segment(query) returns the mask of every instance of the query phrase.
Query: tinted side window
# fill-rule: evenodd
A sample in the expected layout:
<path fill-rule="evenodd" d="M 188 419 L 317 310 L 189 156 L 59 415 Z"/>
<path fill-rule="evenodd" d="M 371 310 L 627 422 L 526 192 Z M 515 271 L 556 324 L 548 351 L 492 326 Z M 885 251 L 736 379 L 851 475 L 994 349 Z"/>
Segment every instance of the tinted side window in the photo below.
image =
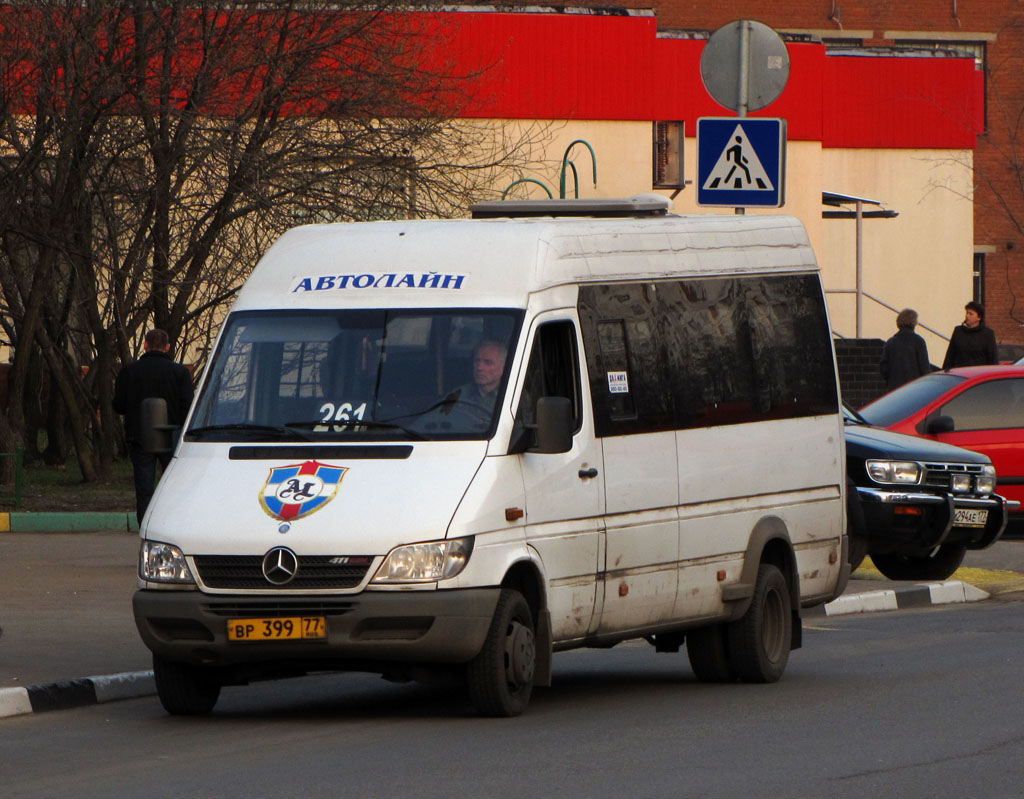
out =
<path fill-rule="evenodd" d="M 959 432 L 972 430 L 997 429 L 1024 427 L 1024 380 L 1015 379 L 994 380 L 971 387 L 948 402 L 939 410 L 939 414 L 947 415 L 953 418 L 955 431 Z"/>
<path fill-rule="evenodd" d="M 666 378 L 662 323 L 656 288 L 653 283 L 632 283 L 582 287 L 580 292 L 579 309 L 583 331 L 598 436 L 640 433 L 673 429 L 672 401 Z"/>
<path fill-rule="evenodd" d="M 731 424 L 839 412 L 830 336 L 820 285 L 815 275 L 780 275 L 583 287 L 579 305 L 591 379 L 591 388 L 598 436 Z"/>
<path fill-rule="evenodd" d="M 748 321 L 744 312 L 742 285 L 737 279 L 705 279 L 670 283 L 659 287 L 665 321 L 670 383 L 675 410 L 676 428 L 683 428 L 741 423 L 758 419 L 761 412 L 754 370 L 751 338 Z"/>
<path fill-rule="evenodd" d="M 762 418 L 785 418 L 837 413 L 838 405 L 831 338 L 819 281 L 814 275 L 743 278 L 743 303 L 750 332 L 758 411 Z"/>

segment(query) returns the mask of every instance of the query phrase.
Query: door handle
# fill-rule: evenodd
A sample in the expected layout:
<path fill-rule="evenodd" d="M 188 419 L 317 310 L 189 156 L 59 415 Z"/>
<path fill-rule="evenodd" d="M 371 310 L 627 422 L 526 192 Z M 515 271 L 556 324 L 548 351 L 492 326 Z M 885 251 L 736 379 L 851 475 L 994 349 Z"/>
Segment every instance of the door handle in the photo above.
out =
<path fill-rule="evenodd" d="M 582 479 L 594 478 L 598 476 L 598 470 L 595 468 L 590 468 L 588 469 L 580 469 L 578 472 L 578 476 Z"/>

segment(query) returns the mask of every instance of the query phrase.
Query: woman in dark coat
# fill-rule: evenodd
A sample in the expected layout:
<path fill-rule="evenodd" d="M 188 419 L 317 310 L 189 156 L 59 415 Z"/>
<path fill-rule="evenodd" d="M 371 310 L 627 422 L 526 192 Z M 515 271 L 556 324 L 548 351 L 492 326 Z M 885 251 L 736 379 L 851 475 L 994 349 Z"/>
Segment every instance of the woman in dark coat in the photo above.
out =
<path fill-rule="evenodd" d="M 944 370 L 961 366 L 998 364 L 996 338 L 993 330 L 984 325 L 985 309 L 981 304 L 972 301 L 965 304 L 965 321 L 954 329 L 942 366 Z"/>
<path fill-rule="evenodd" d="M 932 371 L 925 340 L 914 332 L 918 319 L 918 313 L 912 309 L 906 308 L 900 312 L 897 318 L 898 332 L 885 343 L 880 363 L 881 373 L 887 384 L 887 390 L 891 390 Z"/>

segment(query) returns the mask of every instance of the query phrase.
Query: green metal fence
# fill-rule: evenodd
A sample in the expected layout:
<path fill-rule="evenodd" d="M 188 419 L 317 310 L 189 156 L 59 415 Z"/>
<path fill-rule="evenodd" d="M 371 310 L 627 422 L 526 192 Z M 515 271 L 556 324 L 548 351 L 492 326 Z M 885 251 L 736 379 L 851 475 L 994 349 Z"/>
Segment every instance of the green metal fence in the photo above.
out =
<path fill-rule="evenodd" d="M 20 509 L 22 504 L 24 482 L 23 449 L 18 447 L 14 453 L 0 453 L 0 459 L 6 459 L 13 458 L 15 466 L 13 486 L 8 484 L 0 485 L 0 505 L 7 506 L 13 505 L 14 509 Z"/>

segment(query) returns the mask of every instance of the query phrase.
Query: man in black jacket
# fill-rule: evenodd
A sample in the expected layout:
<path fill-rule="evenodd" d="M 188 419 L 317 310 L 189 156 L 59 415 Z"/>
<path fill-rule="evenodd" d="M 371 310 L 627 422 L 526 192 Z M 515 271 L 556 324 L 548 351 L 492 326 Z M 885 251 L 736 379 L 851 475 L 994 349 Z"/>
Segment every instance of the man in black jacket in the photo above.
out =
<path fill-rule="evenodd" d="M 965 321 L 955 328 L 951 337 L 942 366 L 943 370 L 963 366 L 985 365 L 998 363 L 996 338 L 994 332 L 984 324 L 985 309 L 981 304 L 973 301 L 965 304 Z"/>
<path fill-rule="evenodd" d="M 880 363 L 880 369 L 889 391 L 895 388 L 932 371 L 928 356 L 926 342 L 922 337 L 914 332 L 918 321 L 918 313 L 912 309 L 905 308 L 897 316 L 898 332 L 885 343 Z"/>
<path fill-rule="evenodd" d="M 155 455 L 142 450 L 140 440 L 140 413 L 143 399 L 162 398 L 167 402 L 168 424 L 182 425 L 193 398 L 192 375 L 186 367 L 173 361 L 169 356 L 170 344 L 167 332 L 154 328 L 145 335 L 144 354 L 139 360 L 123 367 L 116 378 L 113 402 L 114 409 L 125 416 L 125 430 L 129 453 L 133 467 L 137 506 L 137 519 L 141 522 L 155 489 L 157 460 L 165 470 L 170 460 L 170 454 Z"/>

